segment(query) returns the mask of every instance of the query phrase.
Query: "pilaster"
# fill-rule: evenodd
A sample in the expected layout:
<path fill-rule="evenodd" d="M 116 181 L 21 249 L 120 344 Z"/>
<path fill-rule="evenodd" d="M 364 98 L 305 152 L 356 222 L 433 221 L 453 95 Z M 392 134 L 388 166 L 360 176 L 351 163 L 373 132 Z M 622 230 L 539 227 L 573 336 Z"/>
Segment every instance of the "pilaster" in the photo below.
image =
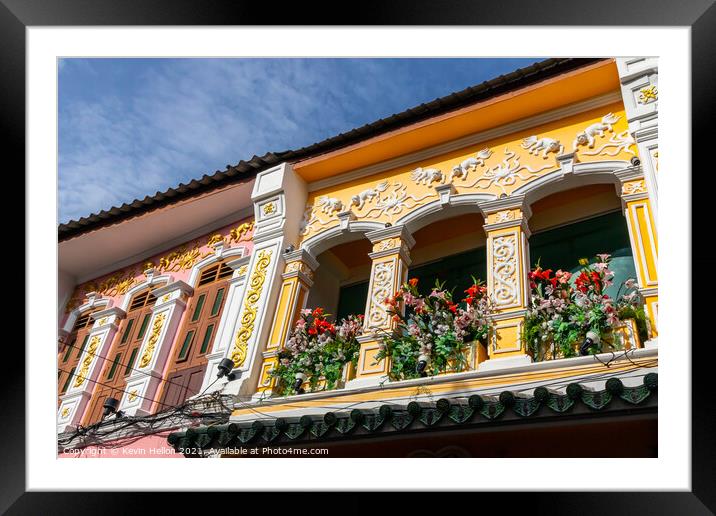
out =
<path fill-rule="evenodd" d="M 272 325 L 282 292 L 283 279 L 281 275 L 293 253 L 308 195 L 305 182 L 293 170 L 290 164 L 285 163 L 261 172 L 257 176 L 252 194 L 255 216 L 254 247 L 248 267 L 246 283 L 233 333 L 226 349 L 226 356 L 234 362 L 235 380 L 225 384 L 222 389 L 223 394 L 246 397 L 254 394 L 260 377 L 265 371 L 262 353 L 273 336 Z"/>
<path fill-rule="evenodd" d="M 297 320 L 300 310 L 305 308 L 308 292 L 313 283 L 313 274 L 319 265 L 316 259 L 305 250 L 300 249 L 283 254 L 285 265 L 278 300 L 269 335 L 265 348 L 262 352 L 262 361 L 258 381 L 257 392 L 265 396 L 270 394 L 274 386 L 274 381 L 270 374 L 276 363 L 279 351 L 284 345 L 293 324 Z"/>
<path fill-rule="evenodd" d="M 644 181 L 650 198 L 653 202 L 654 217 L 657 218 L 658 192 L 658 102 L 659 98 L 658 83 L 658 61 L 656 57 L 624 57 L 616 60 L 621 86 L 623 101 L 629 126 L 629 130 L 635 139 L 644 172 Z"/>
<path fill-rule="evenodd" d="M 527 222 L 532 213 L 523 196 L 513 196 L 486 202 L 481 204 L 485 221 L 484 229 L 487 236 L 487 289 L 495 307 L 495 324 L 488 337 L 488 359 L 480 363 L 479 370 L 497 369 L 531 363 L 531 358 L 526 352 L 522 337 L 525 314 L 529 299 L 529 285 L 527 278 L 530 263 L 528 240 L 530 233 Z"/>
<path fill-rule="evenodd" d="M 371 274 L 364 320 L 364 335 L 359 339 L 361 346 L 356 371 L 356 379 L 350 382 L 351 386 L 377 383 L 388 373 L 390 366 L 388 359 L 378 363 L 374 356 L 379 352 L 380 346 L 379 333 L 392 330 L 396 324 L 386 309 L 384 301 L 396 291 L 406 281 L 410 259 L 409 253 L 415 241 L 405 226 L 399 225 L 373 231 L 366 234 L 373 245 L 373 251 L 369 255 L 372 261 Z"/>
<path fill-rule="evenodd" d="M 159 391 L 163 373 L 173 345 L 182 315 L 187 305 L 187 299 L 193 292 L 192 287 L 182 281 L 177 281 L 153 291 L 157 299 L 152 309 L 152 314 L 147 331 L 143 339 L 134 368 L 127 379 L 125 391 L 120 402 L 120 409 L 128 415 L 145 415 L 151 412 L 154 399 Z"/>
<path fill-rule="evenodd" d="M 618 192 L 621 197 L 637 274 L 637 280 L 641 294 L 644 298 L 645 307 L 651 324 L 651 332 L 654 336 L 658 334 L 658 242 L 657 229 L 651 201 L 645 179 L 640 166 L 615 173 L 620 180 Z"/>
<path fill-rule="evenodd" d="M 61 402 L 58 412 L 57 429 L 58 433 L 62 432 L 71 427 L 77 427 L 82 419 L 99 377 L 106 355 L 109 351 L 113 338 L 116 333 L 121 319 L 127 315 L 121 308 L 114 307 L 94 313 L 91 317 L 95 320 L 88 336 L 87 343 L 80 357 L 75 374 L 66 393 L 61 398 Z"/>

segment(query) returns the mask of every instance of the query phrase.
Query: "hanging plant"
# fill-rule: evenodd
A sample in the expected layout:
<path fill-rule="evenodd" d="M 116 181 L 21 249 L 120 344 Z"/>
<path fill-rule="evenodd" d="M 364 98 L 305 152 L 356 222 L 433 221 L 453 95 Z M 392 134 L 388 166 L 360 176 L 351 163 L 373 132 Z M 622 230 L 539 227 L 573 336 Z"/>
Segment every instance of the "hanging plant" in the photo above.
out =
<path fill-rule="evenodd" d="M 429 294 L 423 297 L 418 290 L 418 280 L 414 278 L 405 283 L 393 296 L 386 298 L 385 304 L 396 325 L 391 332 L 381 335 L 381 347 L 375 358 L 378 362 L 391 358 L 391 364 L 388 376 L 392 381 L 466 370 L 469 366 L 468 357 L 471 343 L 478 341 L 484 344 L 491 322 L 492 306 L 487 295 L 486 287 L 478 280 L 465 292 L 466 296 L 460 303 L 454 302 L 452 292 L 444 289 L 444 284 L 437 282 Z M 405 308 L 405 316 L 400 308 L 402 302 Z"/>
<path fill-rule="evenodd" d="M 321 382 L 325 382 L 325 390 L 334 389 L 343 376 L 344 367 L 349 363 L 356 364 L 360 345 L 356 339 L 362 333 L 363 315 L 351 315 L 336 324 L 330 322 L 323 308 L 301 310 L 299 318 L 289 336 L 284 348 L 278 353 L 278 365 L 271 371 L 271 376 L 278 379 L 277 390 L 281 395 L 293 394 L 302 392 L 307 382 L 313 392 Z"/>
<path fill-rule="evenodd" d="M 577 275 L 561 270 L 542 269 L 538 263 L 528 275 L 531 291 L 530 305 L 526 317 L 523 338 L 535 361 L 598 353 L 606 349 L 623 349 L 624 344 L 616 335 L 614 330 L 622 325 L 625 319 L 635 318 L 641 338 L 646 338 L 646 317 L 642 306 L 643 302 L 633 279 L 626 280 L 620 287 L 616 300 L 605 293 L 606 288 L 612 285 L 613 271 L 609 269 L 610 254 L 598 254 L 596 263 L 590 265 L 586 257 L 579 261 L 582 268 Z"/>

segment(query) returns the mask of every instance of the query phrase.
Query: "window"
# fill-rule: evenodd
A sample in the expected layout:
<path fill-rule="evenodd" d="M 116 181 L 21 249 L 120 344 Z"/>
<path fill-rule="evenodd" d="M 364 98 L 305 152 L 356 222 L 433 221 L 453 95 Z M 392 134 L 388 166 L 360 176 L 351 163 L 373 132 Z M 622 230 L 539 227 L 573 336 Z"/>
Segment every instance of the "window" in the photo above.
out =
<path fill-rule="evenodd" d="M 530 237 L 530 250 L 531 266 L 538 262 L 545 268 L 568 270 L 575 273 L 581 268 L 578 264 L 579 258 L 587 258 L 593 260 L 597 253 L 608 253 L 612 255 L 611 268 L 614 272 L 613 285 L 604 291 L 611 296 L 615 296 L 622 282 L 629 278 L 636 278 L 636 274 L 626 222 L 621 212 L 614 212 L 539 232 Z"/>
<path fill-rule="evenodd" d="M 58 382 L 58 397 L 65 392 L 69 386 L 69 371 L 74 371 L 78 364 L 81 355 L 87 343 L 94 321 L 92 315 L 98 311 L 97 309 L 79 314 L 73 326 L 71 333 L 67 337 L 65 347 L 58 354 L 58 376 L 66 380 L 64 383 Z"/>
<path fill-rule="evenodd" d="M 120 322 L 120 326 L 110 349 L 101 364 L 102 384 L 96 386 L 91 400 L 82 422 L 84 426 L 100 421 L 103 412 L 102 406 L 106 398 L 112 396 L 121 400 L 126 384 L 127 378 L 135 369 L 135 362 L 150 320 L 156 299 L 155 290 L 164 285 L 156 284 L 135 294 L 128 303 L 127 315 L 125 319 Z"/>
<path fill-rule="evenodd" d="M 163 382 L 160 402 L 165 406 L 175 406 L 191 396 L 197 393 L 202 381 L 207 360 L 206 355 L 211 350 L 226 299 L 229 286 L 228 283 L 233 274 L 233 269 L 222 262 L 207 267 L 200 272 L 194 294 L 187 307 L 187 315 L 175 341 L 173 354 L 169 368 L 168 380 L 179 385 L 172 385 L 169 381 Z"/>

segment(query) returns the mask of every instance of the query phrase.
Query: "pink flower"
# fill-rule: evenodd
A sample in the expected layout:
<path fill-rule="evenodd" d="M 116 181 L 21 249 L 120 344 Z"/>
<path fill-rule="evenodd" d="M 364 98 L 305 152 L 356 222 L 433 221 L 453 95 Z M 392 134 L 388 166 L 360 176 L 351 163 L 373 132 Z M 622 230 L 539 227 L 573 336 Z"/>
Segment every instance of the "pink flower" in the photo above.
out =
<path fill-rule="evenodd" d="M 596 256 L 603 262 L 608 262 L 611 256 L 610 254 L 603 253 L 601 254 L 597 254 Z"/>

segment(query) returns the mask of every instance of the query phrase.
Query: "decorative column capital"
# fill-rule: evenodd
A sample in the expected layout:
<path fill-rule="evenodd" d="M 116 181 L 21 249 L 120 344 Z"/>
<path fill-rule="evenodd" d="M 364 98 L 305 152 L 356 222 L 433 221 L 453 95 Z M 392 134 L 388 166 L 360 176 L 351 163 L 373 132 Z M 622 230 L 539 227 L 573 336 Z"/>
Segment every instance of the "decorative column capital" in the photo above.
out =
<path fill-rule="evenodd" d="M 644 199 L 648 198 L 648 189 L 642 168 L 640 165 L 615 172 L 615 176 L 619 179 L 619 185 L 617 185 L 617 195 L 621 197 L 623 203 Z"/>
<path fill-rule="evenodd" d="M 485 222 L 484 228 L 487 233 L 497 230 L 515 226 L 519 226 L 529 239 L 530 233 L 527 221 L 532 215 L 531 209 L 523 195 L 520 196 L 508 197 L 485 202 L 480 204 Z"/>
<path fill-rule="evenodd" d="M 294 251 L 284 254 L 285 267 L 282 276 L 283 280 L 294 277 L 298 277 L 302 281 L 310 286 L 312 285 L 314 271 L 319 267 L 319 262 L 307 251 L 303 249 L 299 249 Z"/>
<path fill-rule="evenodd" d="M 373 260 L 392 255 L 397 253 L 408 266 L 410 262 L 409 250 L 415 245 L 415 240 L 405 225 L 397 225 L 384 228 L 366 233 L 366 237 L 370 240 L 373 245 L 373 252 L 369 253 L 369 257 Z"/>

